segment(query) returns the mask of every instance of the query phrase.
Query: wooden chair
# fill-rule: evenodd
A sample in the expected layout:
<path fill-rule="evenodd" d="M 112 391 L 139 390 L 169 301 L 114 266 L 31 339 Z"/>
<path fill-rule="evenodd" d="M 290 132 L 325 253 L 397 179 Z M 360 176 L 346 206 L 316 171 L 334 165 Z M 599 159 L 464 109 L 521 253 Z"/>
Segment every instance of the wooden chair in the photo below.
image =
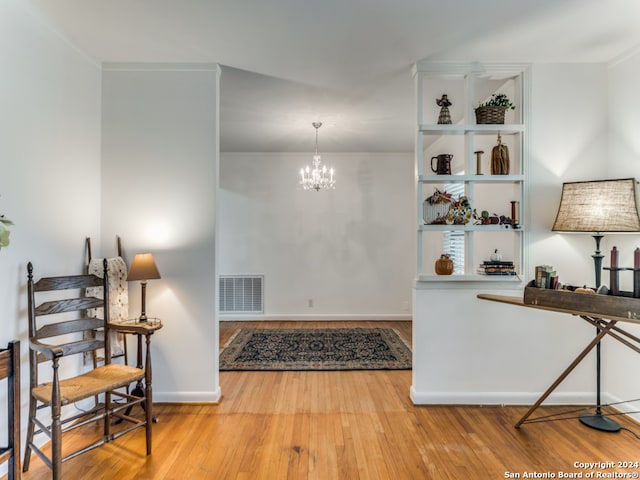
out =
<path fill-rule="evenodd" d="M 20 341 L 13 341 L 8 344 L 8 349 L 0 349 L 0 379 L 7 379 L 8 419 L 7 427 L 8 431 L 7 440 L 7 447 L 0 448 L 0 463 L 8 462 L 8 480 L 19 480 L 21 476 L 20 473 Z"/>
<path fill-rule="evenodd" d="M 109 296 L 107 264 L 105 259 L 103 276 L 89 275 L 46 277 L 34 282 L 32 264 L 28 263 L 28 295 L 30 382 L 29 415 L 23 471 L 28 471 L 32 450 L 52 469 L 54 480 L 60 480 L 62 462 L 109 442 L 139 427 L 146 428 L 146 455 L 151 454 L 151 378 L 150 365 L 141 368 L 111 363 L 111 355 L 109 330 L 118 327 L 109 323 Z M 102 434 L 80 450 L 63 455 L 62 440 L 64 432 L 92 423 L 97 420 L 103 421 Z M 70 378 L 64 378 L 60 360 L 101 349 L 104 353 L 104 361 L 100 366 Z M 124 391 L 124 387 L 144 379 L 146 386 L 143 397 L 133 396 Z M 34 435 L 43 434 L 50 440 L 52 455 L 48 456 L 34 443 Z M 100 395 L 103 401 L 97 404 L 92 402 L 87 410 L 78 412 L 78 407 L 69 412 L 75 403 L 96 397 Z M 126 409 L 140 403 L 147 414 L 141 419 L 126 415 Z M 48 362 L 52 369 L 47 382 L 41 383 L 38 375 L 45 372 L 38 366 L 43 362 Z M 104 330 L 103 339 L 83 338 L 83 332 L 97 329 Z M 102 298 L 82 295 L 86 288 L 102 287 Z M 95 311 L 102 308 L 102 318 L 88 316 L 87 311 Z M 42 409 L 48 412 L 44 415 L 37 416 Z M 75 364 L 77 369 L 82 362 L 79 358 Z M 114 420 L 123 420 L 117 427 Z"/>

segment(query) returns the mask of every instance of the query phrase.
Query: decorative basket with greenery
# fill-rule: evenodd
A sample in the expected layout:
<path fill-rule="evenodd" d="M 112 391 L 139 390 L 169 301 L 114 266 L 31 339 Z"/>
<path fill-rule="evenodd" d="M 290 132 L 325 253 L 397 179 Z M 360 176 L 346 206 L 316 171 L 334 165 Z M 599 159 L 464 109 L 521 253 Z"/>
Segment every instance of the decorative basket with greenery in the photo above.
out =
<path fill-rule="evenodd" d="M 515 105 L 511 101 L 506 94 L 492 94 L 491 98 L 478 106 L 475 110 L 477 124 L 504 124 L 504 119 L 506 110 L 511 110 L 515 109 Z"/>

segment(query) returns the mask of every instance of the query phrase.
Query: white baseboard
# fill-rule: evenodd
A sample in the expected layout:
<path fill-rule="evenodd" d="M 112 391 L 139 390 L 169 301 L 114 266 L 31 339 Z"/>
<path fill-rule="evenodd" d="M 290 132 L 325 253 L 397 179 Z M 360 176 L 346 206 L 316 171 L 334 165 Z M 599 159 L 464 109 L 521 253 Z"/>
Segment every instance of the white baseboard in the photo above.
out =
<path fill-rule="evenodd" d="M 416 392 L 412 385 L 410 392 L 410 397 L 414 405 L 527 405 L 531 405 L 535 403 L 542 393 L 532 392 Z M 554 392 L 545 400 L 544 405 L 586 405 L 594 403 L 594 392 Z"/>
<path fill-rule="evenodd" d="M 155 403 L 219 403 L 221 396 L 221 391 L 219 387 L 215 391 L 209 392 L 154 392 L 153 397 L 154 404 Z"/>
<path fill-rule="evenodd" d="M 410 397 L 414 405 L 496 405 L 504 406 L 511 405 L 533 405 L 542 393 L 516 392 L 416 392 L 412 385 L 410 392 Z M 542 405 L 591 405 L 595 404 L 594 392 L 553 392 Z M 640 406 L 631 402 L 623 401 L 603 391 L 601 395 L 602 405 L 610 405 L 630 418 L 640 422 Z"/>
<path fill-rule="evenodd" d="M 635 402 L 631 401 L 626 401 L 613 396 L 608 394 L 602 394 L 603 400 L 602 399 L 603 404 L 608 404 L 620 411 L 624 413 L 631 418 L 635 420 L 640 422 L 640 412 L 637 411 L 640 410 L 640 405 L 637 400 Z"/>
<path fill-rule="evenodd" d="M 408 313 L 406 314 L 267 314 L 219 314 L 219 321 L 405 321 L 412 320 L 412 315 Z"/>

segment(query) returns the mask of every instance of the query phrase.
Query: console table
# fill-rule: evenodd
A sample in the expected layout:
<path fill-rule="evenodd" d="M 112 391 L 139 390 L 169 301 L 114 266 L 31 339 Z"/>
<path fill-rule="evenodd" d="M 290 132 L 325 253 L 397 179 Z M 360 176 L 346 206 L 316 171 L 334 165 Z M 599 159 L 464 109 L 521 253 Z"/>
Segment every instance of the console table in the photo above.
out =
<path fill-rule="evenodd" d="M 640 339 L 621 328 L 617 323 L 629 323 L 640 324 L 640 318 L 636 318 L 635 314 L 631 314 L 627 317 L 610 314 L 603 314 L 585 311 L 577 309 L 524 303 L 522 297 L 505 296 L 488 294 L 477 294 L 479 299 L 503 303 L 516 306 L 569 314 L 579 317 L 597 329 L 598 333 L 594 338 L 581 352 L 531 407 L 523 417 L 515 425 L 516 429 L 520 427 L 529 417 L 574 369 L 595 346 L 607 335 L 615 339 L 640 354 Z M 589 294 L 584 296 L 591 297 Z"/>

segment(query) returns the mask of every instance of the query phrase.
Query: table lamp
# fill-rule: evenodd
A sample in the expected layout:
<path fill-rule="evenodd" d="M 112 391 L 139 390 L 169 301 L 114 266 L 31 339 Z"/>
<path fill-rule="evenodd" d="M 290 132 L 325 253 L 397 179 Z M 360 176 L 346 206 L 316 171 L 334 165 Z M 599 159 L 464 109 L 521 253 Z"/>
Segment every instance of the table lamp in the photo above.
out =
<path fill-rule="evenodd" d="M 157 279 L 161 278 L 152 254 L 150 253 L 145 253 L 143 254 L 136 254 L 131 265 L 127 278 L 127 281 L 140 281 L 141 285 L 141 315 L 138 319 L 142 322 L 147 322 L 146 309 L 146 284 L 148 280 Z"/>
<path fill-rule="evenodd" d="M 600 288 L 603 255 L 600 250 L 600 242 L 605 233 L 640 232 L 640 218 L 638 213 L 636 193 L 636 181 L 632 178 L 563 183 L 561 200 L 552 231 L 578 233 L 591 233 L 596 243 L 596 248 L 593 255 L 595 272 L 595 286 Z M 620 426 L 609 418 L 602 416 L 600 396 L 601 345 L 598 341 L 596 349 L 597 399 L 595 414 L 580 415 L 580 421 L 586 425 L 599 430 L 614 432 L 620 430 Z"/>

